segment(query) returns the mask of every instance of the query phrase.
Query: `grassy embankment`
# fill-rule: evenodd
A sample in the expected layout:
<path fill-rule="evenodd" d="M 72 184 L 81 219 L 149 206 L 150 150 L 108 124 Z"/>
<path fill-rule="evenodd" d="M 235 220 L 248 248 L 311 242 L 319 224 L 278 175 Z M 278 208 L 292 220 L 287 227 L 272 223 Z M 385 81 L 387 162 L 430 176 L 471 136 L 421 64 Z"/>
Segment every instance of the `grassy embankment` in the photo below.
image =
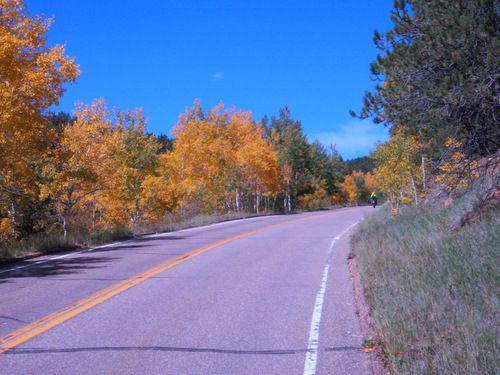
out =
<path fill-rule="evenodd" d="M 497 205 L 480 218 L 457 229 L 451 230 L 449 224 L 471 208 L 473 200 L 480 192 L 470 193 L 446 207 L 443 202 L 408 208 L 393 216 L 387 207 L 378 208 L 359 225 L 352 240 L 353 253 L 356 257 L 374 323 L 377 336 L 367 340 L 366 344 L 380 351 L 388 370 L 394 374 L 500 374 L 500 300 L 500 211 Z"/>

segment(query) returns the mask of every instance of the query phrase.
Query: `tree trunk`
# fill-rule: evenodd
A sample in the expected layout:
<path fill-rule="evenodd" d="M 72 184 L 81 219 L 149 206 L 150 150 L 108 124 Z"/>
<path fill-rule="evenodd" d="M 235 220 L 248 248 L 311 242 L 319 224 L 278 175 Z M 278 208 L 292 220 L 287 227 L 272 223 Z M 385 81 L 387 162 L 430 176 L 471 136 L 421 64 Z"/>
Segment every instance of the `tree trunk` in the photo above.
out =
<path fill-rule="evenodd" d="M 425 158 L 423 155 L 422 158 L 422 167 L 423 185 L 423 191 L 425 192 L 427 191 L 426 178 Z"/>
<path fill-rule="evenodd" d="M 240 195 L 239 190 L 236 190 L 235 197 L 236 212 L 240 212 Z"/>
<path fill-rule="evenodd" d="M 16 224 L 15 222 L 16 210 L 14 202 L 12 202 L 11 206 L 11 210 L 8 211 L 9 217 L 11 224 L 11 232 L 13 236 L 15 236 L 15 232 Z"/>
<path fill-rule="evenodd" d="M 285 212 L 291 212 L 291 193 L 290 180 L 287 180 L 286 194 L 284 204 Z"/>
<path fill-rule="evenodd" d="M 68 229 L 67 228 L 67 221 L 65 216 L 63 215 L 61 205 L 61 200 L 62 199 L 58 198 L 58 206 L 57 204 L 58 210 L 58 214 L 61 220 L 63 225 L 63 230 L 64 238 L 66 241 Z"/>
<path fill-rule="evenodd" d="M 413 173 L 410 173 L 410 177 L 412 185 L 412 186 L 414 193 L 414 199 L 417 206 L 419 204 L 418 197 L 418 193 L 415 182 L 414 178 L 412 174 Z"/>
<path fill-rule="evenodd" d="M 259 214 L 260 204 L 261 196 L 259 191 L 257 191 L 256 194 L 256 202 L 255 211 L 258 215 Z"/>
<path fill-rule="evenodd" d="M 96 217 L 96 195 L 94 192 L 93 197 L 92 215 L 92 234 L 95 235 Z"/>

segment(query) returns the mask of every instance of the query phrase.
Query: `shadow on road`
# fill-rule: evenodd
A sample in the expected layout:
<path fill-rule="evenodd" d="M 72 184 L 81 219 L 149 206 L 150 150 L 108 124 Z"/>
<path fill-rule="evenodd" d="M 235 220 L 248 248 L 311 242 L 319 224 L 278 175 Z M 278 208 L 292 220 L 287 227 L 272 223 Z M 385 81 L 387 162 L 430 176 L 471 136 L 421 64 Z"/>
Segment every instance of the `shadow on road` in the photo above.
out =
<path fill-rule="evenodd" d="M 138 351 L 180 352 L 193 353 L 208 353 L 223 354 L 246 355 L 291 355 L 305 353 L 312 350 L 306 349 L 292 349 L 278 350 L 274 349 L 266 350 L 236 350 L 226 349 L 204 348 L 172 347 L 158 346 L 151 346 L 147 347 L 98 347 L 57 349 L 17 348 L 13 348 L 3 353 L 3 355 L 38 354 L 61 353 L 95 352 L 105 352 Z M 363 349 L 360 347 L 338 347 L 336 348 L 326 348 L 322 350 L 326 352 L 337 351 L 354 351 L 358 352 Z"/>
<path fill-rule="evenodd" d="M 44 260 L 40 264 L 37 258 L 35 258 L 10 264 L 11 270 L 7 269 L 3 272 L 0 268 L 0 284 L 8 282 L 8 279 L 30 277 L 43 277 L 67 275 L 77 273 L 87 269 L 104 267 L 103 263 L 108 263 L 120 258 L 112 258 L 108 256 L 92 256 L 94 257 L 85 256 L 75 257 L 70 258 L 58 259 L 50 259 Z M 170 241 L 181 240 L 185 238 L 184 236 L 166 236 L 164 237 L 150 237 L 140 238 L 124 243 L 119 243 L 104 247 L 100 247 L 88 250 L 86 254 L 92 254 L 107 253 L 120 250 L 135 250 L 151 246 L 152 241 Z"/>
<path fill-rule="evenodd" d="M 90 250 L 92 253 L 107 252 L 119 250 L 143 248 L 143 247 L 150 246 L 152 242 L 160 242 L 169 241 L 182 240 L 186 238 L 185 236 L 167 236 L 163 237 L 153 237 L 139 238 L 129 241 L 125 243 L 120 243 L 104 246 L 106 247 L 98 247 Z"/>
<path fill-rule="evenodd" d="M 0 274 L 0 283 L 8 282 L 8 279 L 34 277 L 41 278 L 46 277 L 67 275 L 81 272 L 85 270 L 104 267 L 105 264 L 116 260 L 119 258 L 103 257 L 77 257 L 73 258 L 57 259 L 38 264 L 28 265 L 24 268 L 11 270 Z"/>

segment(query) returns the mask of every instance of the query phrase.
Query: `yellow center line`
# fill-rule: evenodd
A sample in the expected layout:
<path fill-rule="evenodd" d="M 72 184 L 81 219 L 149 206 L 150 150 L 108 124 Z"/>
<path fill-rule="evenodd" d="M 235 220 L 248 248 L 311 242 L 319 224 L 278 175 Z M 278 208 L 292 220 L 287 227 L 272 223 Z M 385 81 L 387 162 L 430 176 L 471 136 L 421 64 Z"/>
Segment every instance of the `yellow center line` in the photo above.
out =
<path fill-rule="evenodd" d="M 0 355 L 8 350 L 17 346 L 33 337 L 38 335 L 63 322 L 120 293 L 158 274 L 183 262 L 209 250 L 234 240 L 241 238 L 266 230 L 288 224 L 330 215 L 340 212 L 335 210 L 335 212 L 298 219 L 271 225 L 217 241 L 199 248 L 190 251 L 182 255 L 172 259 L 107 288 L 95 294 L 46 317 L 39 320 L 4 337 L 0 338 Z"/>

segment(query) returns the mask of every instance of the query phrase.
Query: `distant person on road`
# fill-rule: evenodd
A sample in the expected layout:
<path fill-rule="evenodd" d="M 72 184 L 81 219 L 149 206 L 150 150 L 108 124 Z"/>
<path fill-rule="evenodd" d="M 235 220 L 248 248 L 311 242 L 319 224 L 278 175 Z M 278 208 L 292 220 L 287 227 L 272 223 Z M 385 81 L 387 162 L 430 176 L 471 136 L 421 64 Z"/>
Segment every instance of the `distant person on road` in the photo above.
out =
<path fill-rule="evenodd" d="M 370 197 L 370 201 L 374 208 L 377 204 L 377 199 L 375 191 L 374 193 L 373 191 Z"/>

